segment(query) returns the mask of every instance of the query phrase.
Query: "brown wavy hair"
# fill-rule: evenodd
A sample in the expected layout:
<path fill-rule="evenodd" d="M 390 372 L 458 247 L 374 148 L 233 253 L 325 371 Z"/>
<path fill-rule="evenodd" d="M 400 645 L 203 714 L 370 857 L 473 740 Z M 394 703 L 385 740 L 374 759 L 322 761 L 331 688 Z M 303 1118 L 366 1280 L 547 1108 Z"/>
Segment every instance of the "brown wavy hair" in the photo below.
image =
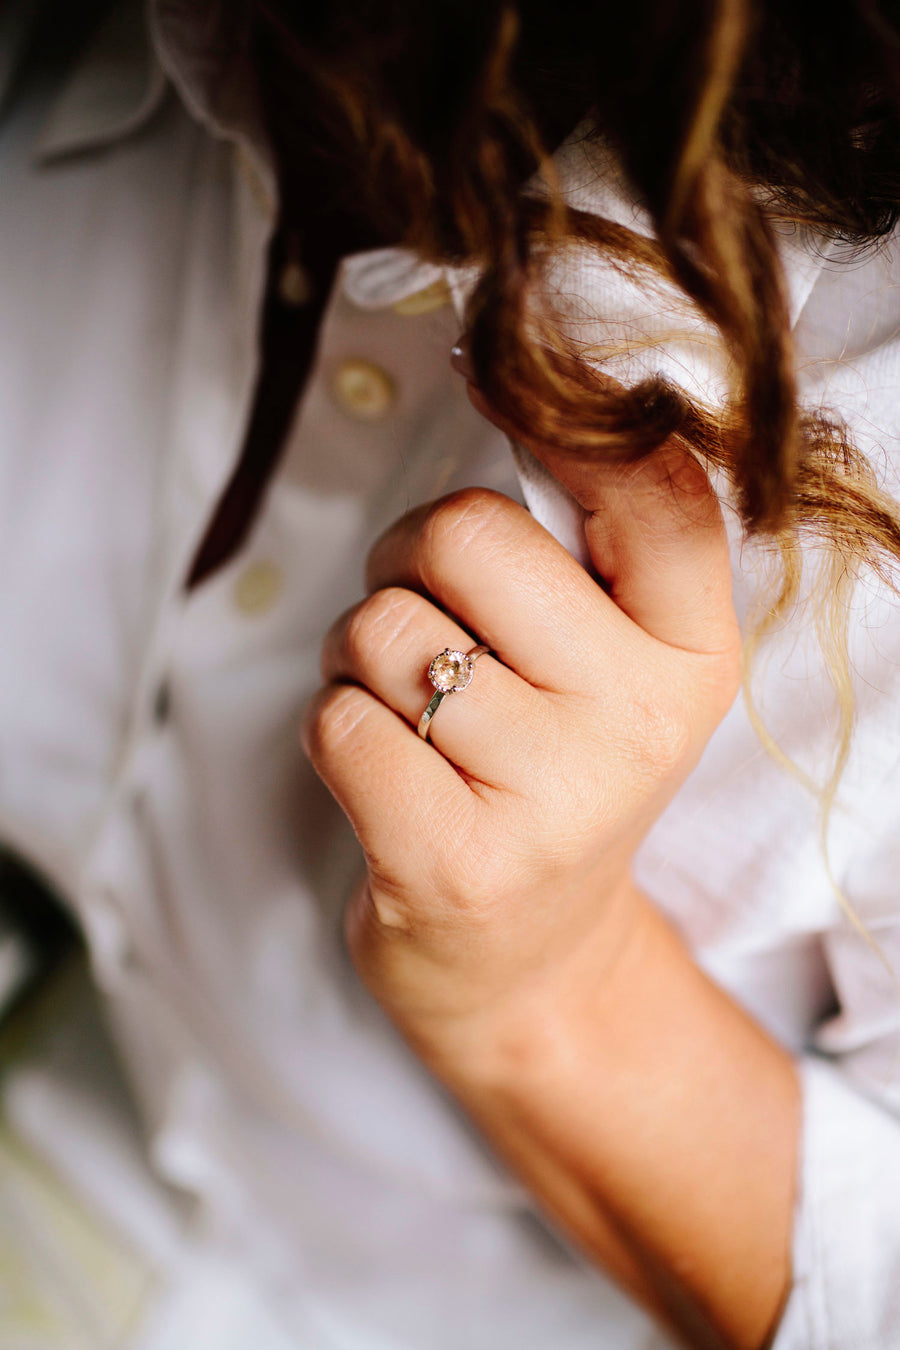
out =
<path fill-rule="evenodd" d="M 751 645 L 789 613 L 800 592 L 803 536 L 824 544 L 824 607 L 817 620 L 844 716 L 841 739 L 825 798 L 830 801 L 849 749 L 852 714 L 845 638 L 849 587 L 862 565 L 891 581 L 900 552 L 900 511 L 837 419 L 798 408 L 789 315 L 772 222 L 789 222 L 848 245 L 844 255 L 874 247 L 893 230 L 900 212 L 900 4 L 858 0 L 818 5 L 814 35 L 804 0 L 635 0 L 614 6 L 558 0 L 456 0 L 450 5 L 410 0 L 337 0 L 320 7 L 294 0 L 231 0 L 252 38 L 287 206 L 309 189 L 296 168 L 319 160 L 341 209 L 364 218 L 375 242 L 403 243 L 431 261 L 476 264 L 480 278 L 468 304 L 467 328 L 475 377 L 490 402 L 526 438 L 545 440 L 581 456 L 624 459 L 647 455 L 670 437 L 680 437 L 711 467 L 726 471 L 747 531 L 772 540 L 784 566 L 777 596 L 768 602 Z M 713 410 L 658 376 L 624 388 L 574 341 L 546 303 L 548 263 L 572 243 L 593 250 L 636 275 L 673 281 L 720 334 L 733 375 L 730 398 Z M 569 204 L 556 189 L 551 153 L 578 126 L 610 147 L 655 229 L 652 239 Z"/>
<path fill-rule="evenodd" d="M 895 506 L 876 491 L 870 470 L 836 423 L 798 411 L 787 306 L 771 222 L 774 215 L 859 246 L 869 246 L 892 231 L 900 206 L 900 5 L 878 10 L 869 0 L 819 6 L 814 41 L 808 31 L 808 7 L 793 0 L 751 5 L 745 0 L 632 0 L 628 5 L 574 4 L 569 0 L 458 0 L 452 5 L 423 4 L 418 0 L 344 0 L 312 8 L 298 0 L 248 0 L 268 59 L 269 106 L 280 107 L 282 178 L 290 179 L 292 137 L 344 167 L 348 204 L 367 215 L 382 240 L 404 243 L 431 260 L 477 263 L 482 277 L 469 304 L 468 325 L 474 371 L 487 397 L 523 435 L 554 442 L 579 454 L 621 458 L 643 455 L 675 435 L 729 473 L 746 526 L 788 538 L 799 529 L 814 530 L 849 557 L 900 558 L 900 524 Z M 713 414 L 659 378 L 626 388 L 604 377 L 539 305 L 546 259 L 566 240 L 588 245 L 632 268 L 655 270 L 674 280 L 723 336 L 734 373 L 732 398 Z M 654 221 L 655 242 L 567 204 L 553 193 L 552 151 L 567 133 L 586 121 L 615 149 L 635 193 Z M 547 192 L 521 190 L 542 176 Z"/>

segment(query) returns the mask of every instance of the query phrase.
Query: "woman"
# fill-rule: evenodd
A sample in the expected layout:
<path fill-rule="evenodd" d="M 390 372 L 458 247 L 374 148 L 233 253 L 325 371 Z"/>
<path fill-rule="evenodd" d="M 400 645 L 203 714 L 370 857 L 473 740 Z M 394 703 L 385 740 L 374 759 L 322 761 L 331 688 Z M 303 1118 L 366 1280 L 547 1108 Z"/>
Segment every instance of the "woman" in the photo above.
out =
<path fill-rule="evenodd" d="M 153 319 L 166 351 L 117 355 L 118 389 L 157 379 L 167 411 L 136 435 L 122 524 L 105 522 L 100 577 L 127 557 L 114 711 L 125 729 L 98 765 L 72 754 L 87 789 L 74 833 L 49 819 L 66 801 L 54 728 L 9 730 L 10 758 L 34 765 L 4 806 L 5 835 L 49 869 L 83 913 L 167 1176 L 205 1198 L 212 1243 L 247 1263 L 296 1345 L 651 1345 L 647 1314 L 692 1346 L 888 1345 L 897 1323 L 892 1177 L 900 1144 L 889 1072 L 898 1008 L 878 956 L 842 918 L 829 865 L 889 956 L 895 932 L 893 808 L 882 790 L 897 762 L 895 613 L 871 646 L 856 610 L 848 639 L 870 685 L 842 784 L 850 809 L 821 852 L 815 801 L 756 749 L 737 694 L 743 611 L 757 597 L 766 549 L 725 528 L 720 504 L 783 548 L 786 572 L 775 620 L 804 592 L 803 551 L 827 580 L 900 552 L 897 510 L 867 469 L 870 353 L 890 353 L 894 322 L 836 284 L 823 256 L 829 240 L 886 236 L 896 221 L 895 28 L 863 6 L 845 13 L 841 40 L 810 50 L 801 13 L 712 3 L 699 15 L 649 4 L 615 16 L 527 4 L 433 11 L 346 3 L 314 19 L 290 3 L 226 7 L 212 27 L 199 5 L 157 4 L 140 143 L 67 181 L 80 203 L 138 201 L 148 250 L 165 261 Z M 763 691 L 776 743 L 829 792 L 828 747 L 846 761 L 804 626 L 785 648 Z M 518 503 L 497 439 L 437 370 L 436 350 L 463 320 L 468 339 L 454 359 L 476 409 L 516 440 L 526 502 L 577 550 L 584 567 Z M 324 685 L 304 717 L 304 747 L 357 834 L 366 865 L 299 760 L 288 729 L 308 690 L 327 609 L 344 611 L 323 642 Z M 418 1064 L 420 1059 L 528 1188 L 525 1199 Z M 342 962 L 340 909 L 352 889 L 345 934 L 356 969 L 391 1021 L 383 1023 Z M 265 244 L 270 282 L 255 369 L 252 309 Z M 161 235 L 144 194 L 148 155 L 166 183 Z M 149 313 L 130 264 L 110 306 Z M 890 253 L 880 253 L 860 294 L 892 282 Z M 24 692 L 40 644 L 29 628 L 19 667 Z M 239 632 L 220 616 L 228 597 L 255 628 Z M 368 549 L 365 601 L 354 600 L 356 560 Z M 811 1038 L 843 1062 L 827 1070 L 806 1052 Z M 164 456 L 156 483 L 140 478 L 152 445 Z M 70 685 L 75 636 L 55 652 Z M 851 603 L 841 584 L 831 594 L 840 628 Z M 561 1239 L 530 1226 L 535 1200 Z M 315 362 L 298 418 L 291 421 L 305 365 Z M 245 161 L 235 204 L 232 142 Z M 273 161 L 280 207 L 266 215 Z M 53 374 L 73 372 L 70 342 Z M 437 305 L 455 291 L 460 317 Z M 168 79 L 184 106 L 162 102 Z"/>

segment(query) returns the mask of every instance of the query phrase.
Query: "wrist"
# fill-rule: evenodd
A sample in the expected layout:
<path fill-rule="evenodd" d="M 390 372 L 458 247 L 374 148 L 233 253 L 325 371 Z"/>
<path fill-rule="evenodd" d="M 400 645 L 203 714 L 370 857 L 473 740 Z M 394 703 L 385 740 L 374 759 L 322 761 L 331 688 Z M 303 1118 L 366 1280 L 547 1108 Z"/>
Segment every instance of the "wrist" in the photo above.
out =
<path fill-rule="evenodd" d="M 800 1108 L 796 1070 L 790 1055 L 699 969 L 681 940 L 654 904 L 638 893 L 622 941 L 594 983 L 572 968 L 549 994 L 537 990 L 469 1029 L 470 1038 L 431 1064 L 476 1124 L 564 1229 L 653 1313 L 695 1345 L 762 1345 L 789 1288 L 791 1239 Z"/>
<path fill-rule="evenodd" d="M 614 1018 L 640 967 L 652 925 L 661 922 L 659 914 L 629 876 L 604 905 L 603 919 L 567 956 L 530 973 L 507 992 L 479 1010 L 412 1037 L 419 1057 L 460 1097 L 486 1093 L 504 1097 L 542 1091 L 548 1083 L 578 1072 L 578 1059 L 585 1032 L 594 1038 L 606 1018 Z"/>

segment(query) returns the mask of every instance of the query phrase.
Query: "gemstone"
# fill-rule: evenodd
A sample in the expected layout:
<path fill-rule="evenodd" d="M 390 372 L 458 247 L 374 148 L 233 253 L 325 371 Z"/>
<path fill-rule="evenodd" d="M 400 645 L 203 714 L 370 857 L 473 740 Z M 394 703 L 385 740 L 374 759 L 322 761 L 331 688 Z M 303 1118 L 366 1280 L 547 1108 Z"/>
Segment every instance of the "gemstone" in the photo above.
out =
<path fill-rule="evenodd" d="M 434 688 L 446 693 L 462 691 L 472 679 L 474 664 L 464 652 L 446 649 L 433 659 L 429 667 L 428 676 Z"/>

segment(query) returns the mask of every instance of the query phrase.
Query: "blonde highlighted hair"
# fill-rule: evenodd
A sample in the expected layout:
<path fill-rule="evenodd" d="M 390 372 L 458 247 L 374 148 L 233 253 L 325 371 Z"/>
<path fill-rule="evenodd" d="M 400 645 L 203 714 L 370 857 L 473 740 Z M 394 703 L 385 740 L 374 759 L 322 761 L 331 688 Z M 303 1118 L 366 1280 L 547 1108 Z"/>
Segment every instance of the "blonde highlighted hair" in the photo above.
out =
<path fill-rule="evenodd" d="M 313 152 L 339 165 L 349 208 L 369 217 L 385 241 L 404 243 L 431 260 L 476 264 L 480 278 L 468 306 L 469 342 L 476 377 L 486 397 L 524 438 L 550 441 L 586 458 L 634 459 L 679 436 L 710 468 L 726 473 L 747 532 L 769 541 L 782 562 L 782 580 L 749 646 L 753 648 L 789 614 L 800 590 L 804 540 L 813 539 L 830 558 L 819 626 L 843 717 L 833 772 L 821 789 L 830 804 L 851 743 L 852 703 L 845 628 L 852 578 L 865 567 L 890 580 L 900 553 L 900 511 L 840 422 L 798 406 L 790 322 L 772 221 L 788 221 L 859 248 L 871 248 L 892 231 L 900 213 L 900 4 L 849 0 L 833 25 L 818 17 L 813 41 L 803 0 L 704 0 L 691 5 L 645 0 L 614 7 L 557 0 L 457 0 L 454 5 L 421 5 L 418 0 L 344 0 L 319 8 L 295 0 L 226 0 L 236 26 L 253 46 L 287 203 L 292 199 L 291 164 Z M 732 376 L 729 396 L 713 410 L 657 375 L 629 387 L 609 378 L 562 328 L 543 300 L 548 263 L 573 242 L 637 276 L 665 277 L 720 334 Z M 554 187 L 552 151 L 585 118 L 613 151 L 653 226 L 653 239 L 569 204 Z M 538 179 L 545 191 L 522 191 Z"/>

